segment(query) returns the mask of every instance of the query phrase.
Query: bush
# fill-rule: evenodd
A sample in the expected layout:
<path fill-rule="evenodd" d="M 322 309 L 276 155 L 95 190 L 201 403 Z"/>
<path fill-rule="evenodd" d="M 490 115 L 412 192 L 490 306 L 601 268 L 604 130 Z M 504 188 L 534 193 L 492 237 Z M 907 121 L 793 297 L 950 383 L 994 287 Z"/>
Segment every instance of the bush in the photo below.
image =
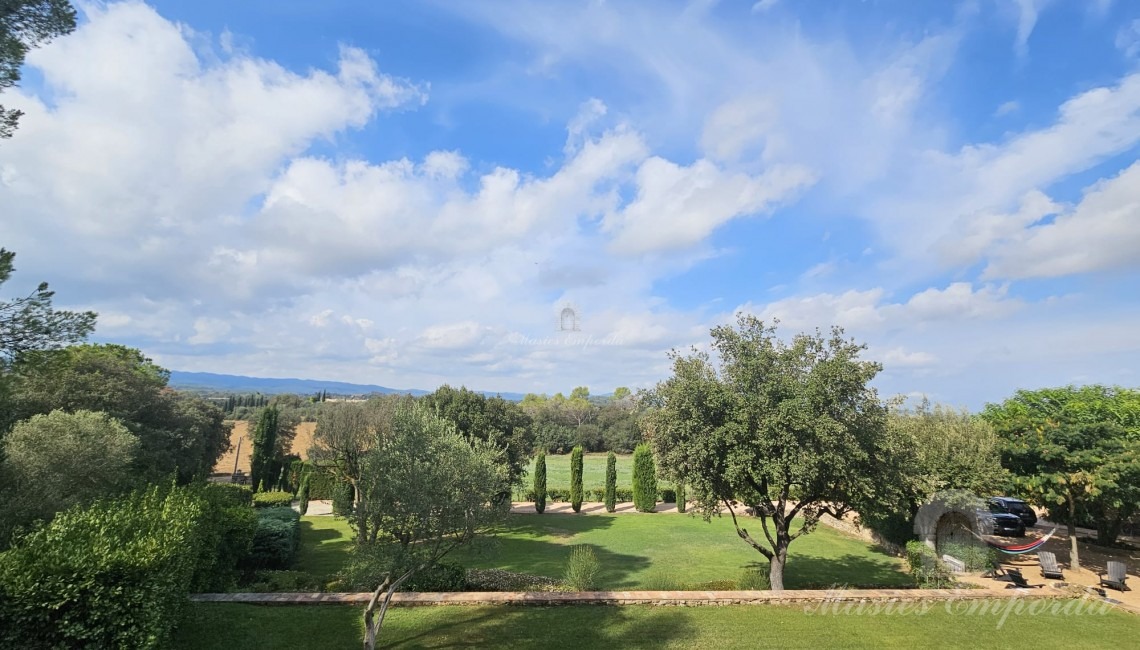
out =
<path fill-rule="evenodd" d="M 587 545 L 577 545 L 572 548 L 566 568 L 564 581 L 572 591 L 590 591 L 594 588 L 599 567 L 599 562 L 591 546 Z"/>
<path fill-rule="evenodd" d="M 317 592 L 321 591 L 322 586 L 316 577 L 306 572 L 287 570 L 259 570 L 254 573 L 251 581 L 242 587 L 242 592 L 261 593 L 288 592 Z"/>
<path fill-rule="evenodd" d="M 602 497 L 607 512 L 613 513 L 616 508 L 617 491 L 616 490 L 616 455 L 611 451 L 607 456 L 605 485 Z"/>
<path fill-rule="evenodd" d="M 576 513 L 580 511 L 583 498 L 583 449 L 579 446 L 572 449 L 570 465 L 571 473 L 570 500 L 572 508 Z"/>
<path fill-rule="evenodd" d="M 265 508 L 258 513 L 257 526 L 246 565 L 253 568 L 285 569 L 291 564 L 299 545 L 300 531 L 298 514 L 289 507 Z"/>
<path fill-rule="evenodd" d="M 310 486 L 309 498 L 312 500 L 333 500 L 337 488 L 342 482 L 330 471 L 324 468 L 309 464 L 307 475 L 309 476 Z"/>
<path fill-rule="evenodd" d="M 960 560 L 964 563 L 966 571 L 978 571 L 988 569 L 999 561 L 998 551 L 982 543 L 958 543 L 951 542 L 942 544 L 940 552 Z"/>
<path fill-rule="evenodd" d="M 651 447 L 647 444 L 643 443 L 636 448 L 634 453 L 632 475 L 633 491 L 633 499 L 636 509 L 641 512 L 653 512 L 656 504 L 657 490 L 656 468 Z"/>
<path fill-rule="evenodd" d="M 914 579 L 917 585 L 922 588 L 947 588 L 955 583 L 949 570 L 937 556 L 936 552 L 924 543 L 912 540 L 906 544 L 906 558 L 910 574 Z"/>
<path fill-rule="evenodd" d="M 352 515 L 355 494 L 353 486 L 349 483 L 345 482 L 340 482 L 334 490 L 332 500 L 332 511 L 334 516 L 343 517 L 348 517 Z"/>
<path fill-rule="evenodd" d="M 687 509 L 687 498 L 686 489 L 684 483 L 678 482 L 676 486 L 676 500 L 677 508 L 679 513 L 685 513 Z"/>
<path fill-rule="evenodd" d="M 738 590 L 768 590 L 771 588 L 769 574 L 759 568 L 750 568 L 745 571 L 737 583 Z"/>
<path fill-rule="evenodd" d="M 284 491 L 270 491 L 268 492 L 260 492 L 253 494 L 253 504 L 255 508 L 264 508 L 287 507 L 291 506 L 293 499 L 292 493 Z"/>
<path fill-rule="evenodd" d="M 664 503 L 675 503 L 677 498 L 675 489 L 671 488 L 663 488 L 657 492 L 660 501 Z"/>
<path fill-rule="evenodd" d="M 466 591 L 492 592 L 515 591 L 556 591 L 560 585 L 558 580 L 544 576 L 513 572 L 500 569 L 468 569 L 466 573 Z"/>
<path fill-rule="evenodd" d="M 249 505 L 252 493 L 249 489 L 231 484 L 207 484 L 196 489 L 206 505 L 199 527 L 201 543 L 190 588 L 194 592 L 222 592 L 230 588 L 237 579 L 237 566 L 245 561 L 251 551 L 257 527 L 257 514 Z"/>
<path fill-rule="evenodd" d="M 310 474 L 306 472 L 301 478 L 297 496 L 299 503 L 299 514 L 304 515 L 307 513 L 310 497 Z"/>
<path fill-rule="evenodd" d="M 154 648 L 169 647 L 169 637 L 185 605 L 202 543 L 199 527 L 207 505 L 201 497 L 185 489 L 155 487 L 146 491 L 61 512 L 49 523 L 20 538 L 9 551 L 0 554 L 0 648 L 74 648 L 81 647 Z"/>
<path fill-rule="evenodd" d="M 466 570 L 459 564 L 443 562 L 416 572 L 400 586 L 400 591 L 417 592 L 450 592 L 466 590 Z"/>
<path fill-rule="evenodd" d="M 539 452 L 536 461 L 534 478 L 533 483 L 533 501 L 535 505 L 535 509 L 540 515 L 544 512 L 546 505 L 547 476 L 545 452 Z"/>

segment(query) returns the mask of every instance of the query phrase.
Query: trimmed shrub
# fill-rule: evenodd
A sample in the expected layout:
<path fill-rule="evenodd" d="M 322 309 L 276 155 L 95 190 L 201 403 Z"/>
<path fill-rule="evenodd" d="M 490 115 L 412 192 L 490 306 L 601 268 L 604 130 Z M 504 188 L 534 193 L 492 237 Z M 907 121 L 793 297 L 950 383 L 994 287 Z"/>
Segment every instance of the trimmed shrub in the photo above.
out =
<path fill-rule="evenodd" d="M 588 545 L 577 545 L 572 548 L 566 567 L 564 581 L 571 591 L 591 591 L 595 587 L 597 574 L 599 570 L 599 563 L 596 555 L 592 547 Z"/>
<path fill-rule="evenodd" d="M 512 572 L 500 569 L 468 569 L 466 573 L 466 590 L 484 592 L 513 591 L 556 591 L 561 584 L 557 579 L 531 574 Z"/>
<path fill-rule="evenodd" d="M 293 497 L 291 493 L 284 491 L 270 491 L 268 492 L 258 492 L 253 495 L 253 504 L 255 508 L 265 508 L 288 507 L 292 505 Z"/>
<path fill-rule="evenodd" d="M 906 558 L 910 574 L 920 588 L 946 588 L 954 585 L 954 580 L 950 571 L 938 557 L 935 551 L 921 541 L 912 540 L 906 544 Z"/>
<path fill-rule="evenodd" d="M 243 486 L 235 486 L 231 484 L 207 484 L 194 489 L 196 494 L 202 497 L 206 506 L 199 526 L 200 546 L 190 587 L 192 592 L 222 592 L 230 588 L 238 580 L 237 566 L 247 558 L 251 550 L 257 527 L 257 513 L 248 505 L 252 492 Z"/>
<path fill-rule="evenodd" d="M 578 446 L 572 450 L 570 466 L 571 472 L 570 499 L 571 505 L 574 512 L 580 512 L 581 506 L 583 499 L 583 451 L 582 447 Z"/>
<path fill-rule="evenodd" d="M 675 489 L 671 488 L 664 488 L 659 490 L 658 491 L 658 496 L 660 501 L 664 503 L 675 503 L 677 498 Z"/>
<path fill-rule="evenodd" d="M 332 511 L 334 516 L 343 517 L 348 517 L 352 515 L 355 495 L 353 486 L 349 483 L 345 482 L 340 482 L 333 491 L 332 504 Z"/>
<path fill-rule="evenodd" d="M 312 500 L 333 500 L 337 488 L 341 483 L 333 473 L 321 467 L 309 464 L 307 473 L 310 482 L 309 497 Z"/>
<path fill-rule="evenodd" d="M 547 479 L 546 456 L 545 452 L 539 452 L 536 461 L 534 478 L 533 483 L 533 500 L 536 512 L 540 514 L 544 512 L 546 506 L 547 490 Z"/>
<path fill-rule="evenodd" d="M 466 590 L 466 571 L 464 567 L 455 563 L 442 562 L 418 571 L 400 586 L 400 591 L 417 592 L 450 592 Z"/>
<path fill-rule="evenodd" d="M 744 571 L 737 584 L 738 590 L 769 590 L 771 587 L 769 573 L 758 568 L 751 568 Z"/>
<path fill-rule="evenodd" d="M 616 486 L 616 455 L 611 451 L 607 456 L 605 484 L 603 491 L 603 501 L 607 512 L 613 513 L 616 508 L 617 491 Z"/>
<path fill-rule="evenodd" d="M 632 468 L 633 500 L 636 509 L 641 512 L 653 512 L 656 504 L 657 490 L 656 468 L 651 447 L 643 442 L 635 449 Z"/>
<path fill-rule="evenodd" d="M 959 543 L 950 542 L 941 544 L 940 554 L 945 554 L 960 560 L 963 562 L 967 571 L 978 571 L 988 569 L 999 561 L 998 551 L 982 543 Z"/>
<path fill-rule="evenodd" d="M 51 522 L 18 539 L 10 550 L 0 554 L 0 648 L 66 648 L 89 647 L 130 648 L 165 648 L 185 606 L 202 543 L 199 527 L 207 505 L 202 497 L 184 489 L 155 487 L 120 499 L 98 501 L 89 506 L 59 513 Z"/>
<path fill-rule="evenodd" d="M 299 512 L 302 516 L 306 514 L 310 498 L 310 472 L 305 472 L 301 478 L 298 490 L 297 497 L 299 501 Z"/>
<path fill-rule="evenodd" d="M 286 569 L 292 562 L 298 547 L 300 534 L 299 515 L 289 507 L 265 508 L 258 512 L 257 526 L 251 549 L 246 565 L 253 568 Z"/>
<path fill-rule="evenodd" d="M 679 481 L 676 486 L 676 500 L 677 508 L 679 513 L 685 513 L 687 509 L 687 498 L 685 484 Z"/>

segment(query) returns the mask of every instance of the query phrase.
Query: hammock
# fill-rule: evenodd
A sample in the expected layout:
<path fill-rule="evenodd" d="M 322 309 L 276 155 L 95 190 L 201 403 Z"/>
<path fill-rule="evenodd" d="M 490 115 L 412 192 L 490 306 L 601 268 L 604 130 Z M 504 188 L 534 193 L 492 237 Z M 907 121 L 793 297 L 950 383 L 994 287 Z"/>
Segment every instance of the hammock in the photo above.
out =
<path fill-rule="evenodd" d="M 1058 530 L 1056 525 L 1053 530 L 1041 538 L 1029 543 L 1004 546 L 989 541 L 976 533 L 971 532 L 974 536 L 983 541 L 989 546 L 1003 553 L 1011 555 L 1019 555 L 1033 552 L 1044 545 L 1053 535 Z"/>

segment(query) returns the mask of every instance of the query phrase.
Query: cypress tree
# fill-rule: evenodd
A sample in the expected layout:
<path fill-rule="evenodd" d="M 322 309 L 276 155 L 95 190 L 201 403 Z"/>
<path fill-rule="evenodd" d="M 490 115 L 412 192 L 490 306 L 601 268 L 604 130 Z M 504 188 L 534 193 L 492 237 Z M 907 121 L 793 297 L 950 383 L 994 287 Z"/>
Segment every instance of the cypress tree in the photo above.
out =
<path fill-rule="evenodd" d="M 606 511 L 611 513 L 615 512 L 616 506 L 616 457 L 613 451 L 610 451 L 607 458 L 604 498 L 604 502 Z"/>
<path fill-rule="evenodd" d="M 656 503 L 657 493 L 657 485 L 655 464 L 651 447 L 645 443 L 637 445 L 634 453 L 632 475 L 634 505 L 639 512 L 653 512 Z"/>
<path fill-rule="evenodd" d="M 534 480 L 534 504 L 536 512 L 540 514 L 544 512 L 546 504 L 547 488 L 547 480 L 546 453 L 543 451 L 538 454 L 536 461 Z"/>
<path fill-rule="evenodd" d="M 685 513 L 687 509 L 686 498 L 686 491 L 684 483 L 679 480 L 676 485 L 676 498 L 677 508 L 679 513 Z"/>
<path fill-rule="evenodd" d="M 251 484 L 255 492 L 270 489 L 273 480 L 272 473 L 274 462 L 275 448 L 277 432 L 277 418 L 278 414 L 276 408 L 265 408 L 260 416 L 252 438 L 251 465 Z"/>
<path fill-rule="evenodd" d="M 583 496 L 583 450 L 581 446 L 577 446 L 573 448 L 571 455 L 571 474 L 570 497 L 572 509 L 575 513 L 580 512 Z"/>
<path fill-rule="evenodd" d="M 299 509 L 301 515 L 306 515 L 309 499 L 310 488 L 309 481 L 309 472 L 306 470 L 303 474 L 298 491 Z"/>

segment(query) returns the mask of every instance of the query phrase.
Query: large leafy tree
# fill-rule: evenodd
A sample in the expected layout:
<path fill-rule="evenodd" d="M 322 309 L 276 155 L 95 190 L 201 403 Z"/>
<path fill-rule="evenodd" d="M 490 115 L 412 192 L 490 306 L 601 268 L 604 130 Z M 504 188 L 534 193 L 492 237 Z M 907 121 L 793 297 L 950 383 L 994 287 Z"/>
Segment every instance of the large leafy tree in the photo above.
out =
<path fill-rule="evenodd" d="M 377 441 L 365 460 L 357 520 L 357 554 L 375 567 L 380 581 L 365 612 L 366 648 L 373 648 L 393 593 L 410 577 L 440 561 L 444 557 L 504 520 L 510 504 L 496 497 L 509 487 L 509 467 L 502 449 L 485 440 L 471 440 L 456 431 L 455 425 L 421 405 L 402 404 L 395 412 L 391 434 Z"/>
<path fill-rule="evenodd" d="M 55 37 L 70 33 L 76 26 L 76 13 L 68 0 L 0 0 L 0 91 L 18 84 L 21 76 L 20 69 L 29 50 L 45 43 Z M 22 114 L 19 110 L 7 109 L 0 104 L 0 139 L 11 137 Z"/>
<path fill-rule="evenodd" d="M 444 384 L 439 389 L 423 398 L 425 404 L 439 415 L 454 424 L 459 432 L 471 441 L 481 440 L 505 451 L 510 470 L 510 485 L 520 485 L 526 473 L 533 442 L 529 419 L 520 407 L 497 396 L 489 398 L 463 387 L 456 389 Z"/>
<path fill-rule="evenodd" d="M 1003 438 L 1002 463 L 1013 475 L 1014 489 L 1026 495 L 1035 504 L 1049 508 L 1051 517 L 1067 524 L 1071 546 L 1070 564 L 1079 569 L 1079 554 L 1075 530 L 1079 515 L 1083 513 L 1095 519 L 1100 543 L 1113 544 L 1123 522 L 1136 513 L 1140 503 L 1140 391 L 1095 385 L 1019 391 L 1002 404 L 988 404 L 982 413 Z"/>
<path fill-rule="evenodd" d="M 392 419 L 396 406 L 402 398 L 395 396 L 380 396 L 371 399 L 364 403 L 348 403 L 328 404 L 319 412 L 309 457 L 326 467 L 341 481 L 352 485 L 356 499 L 360 497 L 359 485 L 363 474 L 364 460 L 373 447 L 391 431 Z"/>
<path fill-rule="evenodd" d="M 5 414 L 13 422 L 56 410 L 71 412 L 82 410 L 103 412 L 119 421 L 140 440 L 136 469 L 148 477 L 162 477 L 175 473 L 181 483 L 209 473 L 220 455 L 229 447 L 230 426 L 224 422 L 222 411 L 198 398 L 179 394 L 167 387 L 169 372 L 154 363 L 137 349 L 111 344 L 102 345 L 84 344 L 57 350 L 25 353 L 12 367 L 12 387 L 9 412 Z"/>
<path fill-rule="evenodd" d="M 0 547 L 15 526 L 52 518 L 55 513 L 132 486 L 133 481 L 131 469 L 140 442 L 123 425 L 104 414 L 85 411 L 70 413 L 55 411 L 45 415 L 37 415 L 16 425 L 2 443 L 3 450 L 4 498 L 0 506 Z"/>
<path fill-rule="evenodd" d="M 775 328 L 749 315 L 740 315 L 736 327 L 723 326 L 712 329 L 712 343 L 719 365 L 706 352 L 672 353 L 673 376 L 658 385 L 649 398 L 655 408 L 644 421 L 664 474 L 691 487 L 691 499 L 707 521 L 726 507 L 739 537 L 769 560 L 771 588 L 782 591 L 788 547 L 797 538 L 812 531 L 824 513 L 839 518 L 853 509 L 868 511 L 896 504 L 902 491 L 889 480 L 896 455 L 886 428 L 886 409 L 869 383 L 880 370 L 879 364 L 858 358 L 864 347 L 844 338 L 842 330 L 834 327 L 830 336 L 798 334 L 788 343 L 777 337 Z M 749 529 L 741 514 L 745 505 L 759 516 L 761 532 Z"/>

